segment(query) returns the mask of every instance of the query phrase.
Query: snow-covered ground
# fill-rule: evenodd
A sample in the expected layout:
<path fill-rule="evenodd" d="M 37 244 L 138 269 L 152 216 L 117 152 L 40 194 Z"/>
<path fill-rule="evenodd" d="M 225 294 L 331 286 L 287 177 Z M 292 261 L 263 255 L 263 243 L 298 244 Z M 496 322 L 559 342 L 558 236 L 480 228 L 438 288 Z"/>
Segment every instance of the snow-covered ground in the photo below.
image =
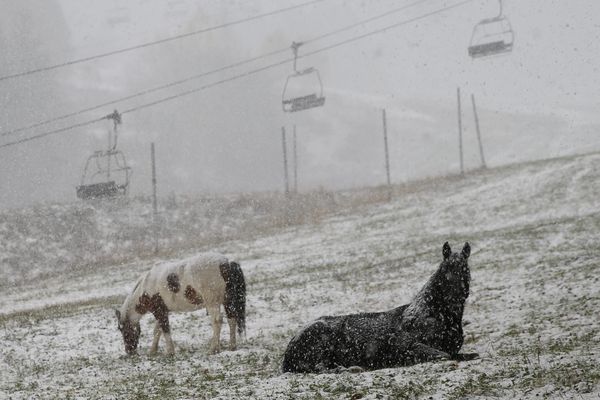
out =
<path fill-rule="evenodd" d="M 39 398 L 223 398 L 343 398 L 347 399 L 408 398 L 597 398 L 600 394 L 600 261 L 600 154 L 517 165 L 395 187 L 392 202 L 342 202 L 325 217 L 308 219 L 306 223 L 279 228 L 277 223 L 268 223 L 257 233 L 226 236 L 214 241 L 211 247 L 241 261 L 248 284 L 247 338 L 239 350 L 210 356 L 205 353 L 211 328 L 205 312 L 175 314 L 170 321 L 177 351 L 175 357 L 148 356 L 152 325 L 151 317 L 143 318 L 140 357 L 126 358 L 113 309 L 120 304 L 140 273 L 165 258 L 178 258 L 193 248 L 189 245 L 172 254 L 124 258 L 117 263 L 99 262 L 92 267 L 53 269 L 58 258 L 50 243 L 44 244 L 52 263 L 45 263 L 42 252 L 30 267 L 37 273 L 22 272 L 22 278 L 33 277 L 37 279 L 9 279 L 16 263 L 0 269 L 5 284 L 0 285 L 0 397 L 20 399 Z M 473 362 L 442 362 L 369 372 L 314 375 L 280 374 L 279 367 L 287 342 L 301 326 L 320 315 L 385 310 L 409 302 L 441 261 L 441 246 L 446 240 L 457 250 L 468 240 L 471 244 L 472 291 L 465 312 L 465 352 L 477 352 L 482 356 Z M 7 240 L 14 229 L 6 215 L 1 226 L 4 253 L 21 246 L 22 235 Z M 249 221 L 257 211 L 255 206 L 249 213 L 236 213 L 241 225 L 253 226 Z M 47 219 L 61 221 L 46 208 Z M 198 248 L 205 249 L 209 244 L 200 241 Z M 64 251 L 60 242 L 55 252 Z"/>

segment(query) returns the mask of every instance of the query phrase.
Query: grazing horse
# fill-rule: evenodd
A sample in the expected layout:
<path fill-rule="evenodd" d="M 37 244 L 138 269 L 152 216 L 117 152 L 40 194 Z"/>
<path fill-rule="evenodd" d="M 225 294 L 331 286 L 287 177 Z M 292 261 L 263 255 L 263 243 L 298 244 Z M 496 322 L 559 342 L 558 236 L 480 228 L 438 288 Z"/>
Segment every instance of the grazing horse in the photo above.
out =
<path fill-rule="evenodd" d="M 140 318 L 149 311 L 156 319 L 153 340 L 149 353 L 156 353 L 161 334 L 165 337 L 167 354 L 174 354 L 174 345 L 171 337 L 168 316 L 170 312 L 192 311 L 205 308 L 211 319 L 213 335 L 210 341 L 209 352 L 214 354 L 220 351 L 220 334 L 222 322 L 221 304 L 223 304 L 228 321 L 230 334 L 230 350 L 236 350 L 236 327 L 240 336 L 245 330 L 246 286 L 242 270 L 238 263 L 229 261 L 225 256 L 214 253 L 204 253 L 185 260 L 157 265 L 140 277 L 133 290 L 127 297 L 120 309 L 116 311 L 119 329 L 122 334 L 127 354 L 135 354 L 140 336 Z"/>
<path fill-rule="evenodd" d="M 366 369 L 377 369 L 412 365 L 417 363 L 442 359 L 466 360 L 475 358 L 478 354 L 458 354 L 463 343 L 462 319 L 465 302 L 469 294 L 470 273 L 467 261 L 470 255 L 470 246 L 466 242 L 460 254 L 453 253 L 447 241 L 443 246 L 443 260 L 434 274 L 410 303 L 385 312 L 365 313 L 336 316 L 324 316 L 314 321 L 300 331 L 290 342 L 285 352 L 282 367 L 283 372 L 322 372 L 340 370 L 356 366 Z"/>

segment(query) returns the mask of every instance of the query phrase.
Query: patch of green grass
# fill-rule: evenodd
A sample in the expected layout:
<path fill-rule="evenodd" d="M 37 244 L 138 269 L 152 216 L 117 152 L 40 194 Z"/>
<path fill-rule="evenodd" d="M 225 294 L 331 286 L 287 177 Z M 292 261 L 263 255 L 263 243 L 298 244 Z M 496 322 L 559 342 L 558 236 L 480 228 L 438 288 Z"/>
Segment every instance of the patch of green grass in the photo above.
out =
<path fill-rule="evenodd" d="M 509 345 L 499 348 L 497 354 L 503 357 L 520 356 L 539 360 L 541 356 L 547 355 L 551 356 L 572 353 L 578 350 L 584 351 L 589 350 L 594 343 L 596 334 L 593 330 L 582 334 L 572 333 L 566 336 L 550 340 L 541 341 L 540 336 L 536 336 L 530 332 L 538 332 L 539 327 L 533 325 L 527 329 L 509 335 L 512 339 Z M 520 340 L 515 340 L 518 336 Z"/>
<path fill-rule="evenodd" d="M 547 352 L 552 353 L 567 353 L 571 352 L 588 344 L 594 339 L 595 335 L 594 331 L 590 331 L 582 335 L 578 335 L 574 333 L 564 338 L 560 338 L 549 343 L 546 348 Z"/>
<path fill-rule="evenodd" d="M 463 399 L 475 396 L 495 396 L 499 395 L 497 384 L 497 377 L 495 376 L 484 373 L 480 373 L 468 378 L 466 381 L 459 384 L 458 386 L 454 387 L 448 395 L 448 399 Z"/>
<path fill-rule="evenodd" d="M 405 384 L 401 384 L 396 382 L 392 383 L 390 389 L 390 394 L 391 398 L 396 399 L 413 399 L 418 397 L 428 392 L 430 385 L 431 381 L 428 380 L 422 383 L 419 383 L 411 381 Z"/>
<path fill-rule="evenodd" d="M 520 380 L 517 385 L 522 388 L 537 388 L 552 384 L 558 389 L 573 389 L 581 391 L 580 384 L 583 383 L 585 388 L 591 388 L 600 382 L 600 371 L 595 363 L 588 361 L 574 361 L 565 363 L 554 363 L 549 366 L 534 366 L 528 369 L 527 373 Z"/>
<path fill-rule="evenodd" d="M 516 324 L 511 324 L 507 329 L 506 333 L 505 331 L 505 336 L 514 337 L 519 336 L 522 332 L 522 330 L 520 326 Z"/>

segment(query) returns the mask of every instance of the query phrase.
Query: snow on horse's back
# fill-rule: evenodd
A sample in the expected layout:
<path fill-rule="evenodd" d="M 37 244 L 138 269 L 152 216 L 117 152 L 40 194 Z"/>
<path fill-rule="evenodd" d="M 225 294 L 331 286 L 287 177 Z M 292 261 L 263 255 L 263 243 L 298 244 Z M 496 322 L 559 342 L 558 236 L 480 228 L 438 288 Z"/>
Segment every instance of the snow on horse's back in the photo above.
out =
<path fill-rule="evenodd" d="M 140 326 L 139 322 L 143 315 L 149 312 L 156 318 L 153 341 L 150 353 L 156 353 L 160 336 L 164 334 L 168 353 L 174 353 L 174 346 L 171 338 L 168 316 L 169 312 L 179 312 L 192 311 L 205 308 L 210 316 L 213 331 L 209 351 L 215 353 L 220 351 L 221 305 L 224 306 L 230 330 L 230 349 L 236 349 L 236 327 L 239 334 L 245 331 L 245 311 L 246 289 L 243 273 L 239 264 L 229 260 L 223 255 L 216 253 L 202 253 L 186 259 L 157 264 L 139 278 L 133 290 L 127 297 L 120 309 L 116 311 L 119 329 L 122 333 L 127 354 L 135 354 L 140 334 Z"/>

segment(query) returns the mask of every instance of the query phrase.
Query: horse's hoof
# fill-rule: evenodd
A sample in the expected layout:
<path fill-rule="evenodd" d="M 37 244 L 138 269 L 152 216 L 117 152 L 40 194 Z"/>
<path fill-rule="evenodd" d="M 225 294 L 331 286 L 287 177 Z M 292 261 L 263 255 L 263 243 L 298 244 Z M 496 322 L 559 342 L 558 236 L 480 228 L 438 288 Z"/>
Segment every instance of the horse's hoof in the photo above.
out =
<path fill-rule="evenodd" d="M 463 356 L 463 360 L 466 361 L 471 361 L 480 358 L 479 354 L 477 353 L 464 353 Z"/>

